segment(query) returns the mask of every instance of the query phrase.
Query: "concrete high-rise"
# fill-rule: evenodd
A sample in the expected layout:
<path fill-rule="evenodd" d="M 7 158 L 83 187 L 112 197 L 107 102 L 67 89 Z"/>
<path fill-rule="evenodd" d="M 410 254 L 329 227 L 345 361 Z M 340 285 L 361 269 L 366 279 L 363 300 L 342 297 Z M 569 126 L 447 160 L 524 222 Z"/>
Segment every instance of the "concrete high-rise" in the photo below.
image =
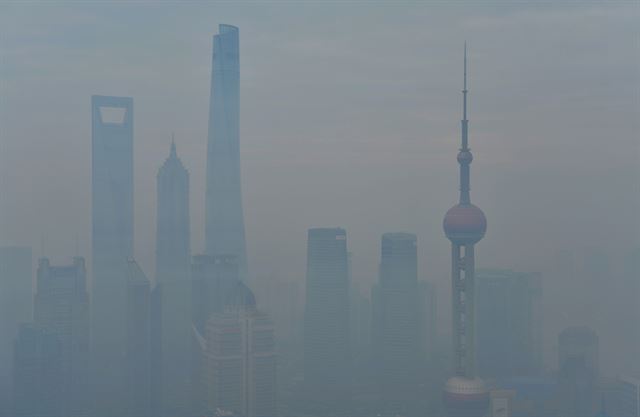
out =
<path fill-rule="evenodd" d="M 475 246 L 485 235 L 487 224 L 485 216 L 481 209 L 470 203 L 470 165 L 473 159 L 468 143 L 467 94 L 467 60 L 465 43 L 464 65 L 463 118 L 461 122 L 462 142 L 457 158 L 460 168 L 460 192 L 459 203 L 447 211 L 443 224 L 446 236 L 451 241 L 452 295 L 452 340 L 454 376 L 447 381 L 444 392 L 445 402 L 448 412 L 452 416 L 466 416 L 481 417 L 486 411 L 489 401 L 489 393 L 483 381 L 476 376 L 475 353 L 475 257 L 474 252 Z"/>
<path fill-rule="evenodd" d="M 212 70 L 209 117 L 207 158 L 205 222 L 206 255 L 231 255 L 236 256 L 241 280 L 246 278 L 247 266 L 241 188 L 239 134 L 239 94 L 240 88 L 239 65 L 239 37 L 238 28 L 230 25 L 219 25 L 219 34 L 213 36 Z"/>
<path fill-rule="evenodd" d="M 122 414 L 124 391 L 124 359 L 126 332 L 125 316 L 126 312 L 126 281 L 127 259 L 133 256 L 133 99 L 126 97 L 92 96 L 92 267 L 92 352 L 94 403 L 96 409 L 100 414 L 110 416 Z"/>
<path fill-rule="evenodd" d="M 378 282 L 373 291 L 373 349 L 378 370 L 378 383 L 386 411 L 407 414 L 406 406 L 412 403 L 413 394 L 418 382 L 420 341 L 420 323 L 419 296 L 417 276 L 417 254 L 416 235 L 407 233 L 386 233 L 382 236 L 381 249 L 381 259 Z"/>
<path fill-rule="evenodd" d="M 175 143 L 172 143 L 169 156 L 159 170 L 157 177 L 156 281 L 156 290 L 160 299 L 159 317 L 153 317 L 160 327 L 159 364 L 159 382 L 160 388 L 154 401 L 159 408 L 160 416 L 187 415 L 190 409 L 190 385 L 192 309 L 191 305 L 192 285 L 190 278 L 190 257 L 189 174 L 177 155 Z"/>
<path fill-rule="evenodd" d="M 37 275 L 37 290 L 34 302 L 34 320 L 36 324 L 57 335 L 61 351 L 59 360 L 61 373 L 60 378 L 61 389 L 59 401 L 63 408 L 64 414 L 68 416 L 83 416 L 88 412 L 89 354 L 90 333 L 89 328 L 89 299 L 84 258 L 76 257 L 71 265 L 57 266 L 52 266 L 47 258 L 40 259 Z"/>
<path fill-rule="evenodd" d="M 228 301 L 230 292 L 235 288 L 239 281 L 236 257 L 231 255 L 223 256 L 198 255 L 193 257 L 191 273 L 192 277 L 192 329 L 191 346 L 192 350 L 191 357 L 191 402 L 195 413 L 205 413 L 207 408 L 206 389 L 203 383 L 205 378 L 204 373 L 206 361 L 206 347 L 205 336 L 207 322 L 212 315 L 224 312 Z"/>
<path fill-rule="evenodd" d="M 152 334 L 151 330 L 152 294 L 150 282 L 135 260 L 129 259 L 127 263 L 126 288 L 126 304 L 125 308 L 126 316 L 125 368 L 125 381 L 126 395 L 124 404 L 127 410 L 121 415 L 130 416 L 147 416 L 151 415 L 152 372 L 151 368 L 152 358 Z"/>
<path fill-rule="evenodd" d="M 597 396 L 597 385 L 599 373 L 599 339 L 595 332 L 587 326 L 572 326 L 563 330 L 558 337 L 558 375 L 561 403 L 561 415 L 579 417 L 592 414 L 598 405 Z"/>
<path fill-rule="evenodd" d="M 12 360 L 13 343 L 18 333 L 20 323 L 31 321 L 33 313 L 32 266 L 32 250 L 28 247 L 0 247 L 0 417 L 9 416 L 13 414 L 11 410 L 12 374 L 13 358 Z"/>
<path fill-rule="evenodd" d="M 340 228 L 317 228 L 308 230 L 307 272 L 306 281 L 306 300 L 304 320 L 304 383 L 307 396 L 307 403 L 313 412 L 321 414 L 341 412 L 349 406 L 350 396 L 351 374 L 349 318 L 349 279 L 346 231 Z"/>
<path fill-rule="evenodd" d="M 484 378 L 503 378 L 521 376 L 534 376 L 542 370 L 542 341 L 541 280 L 539 274 L 517 272 L 509 270 L 481 270 L 477 271 L 476 292 L 477 299 L 476 308 L 478 335 L 477 340 L 477 373 Z"/>
<path fill-rule="evenodd" d="M 63 376 L 63 354 L 59 335 L 53 330 L 46 327 L 32 323 L 25 323 L 20 325 L 14 344 L 13 371 L 13 404 L 11 416 L 30 417 L 36 416 L 49 417 L 68 416 L 65 404 L 65 382 Z"/>
<path fill-rule="evenodd" d="M 268 315 L 257 310 L 254 294 L 239 280 L 229 295 L 224 312 L 213 314 L 207 322 L 205 333 L 206 346 L 205 355 L 205 369 L 204 379 L 207 415 L 212 415 L 217 411 L 245 417 L 273 417 L 277 416 L 276 397 L 276 360 L 274 334 L 274 325 Z"/>

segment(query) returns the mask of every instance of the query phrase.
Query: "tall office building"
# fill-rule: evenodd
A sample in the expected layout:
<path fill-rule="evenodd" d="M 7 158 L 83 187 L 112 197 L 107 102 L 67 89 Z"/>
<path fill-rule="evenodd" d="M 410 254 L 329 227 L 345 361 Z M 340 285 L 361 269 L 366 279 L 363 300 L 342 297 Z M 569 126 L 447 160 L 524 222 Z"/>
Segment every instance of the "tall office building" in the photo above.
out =
<path fill-rule="evenodd" d="M 418 281 L 418 295 L 419 299 L 418 303 L 420 320 L 419 328 L 421 360 L 422 364 L 427 368 L 431 365 L 435 357 L 438 347 L 438 328 L 437 324 L 438 320 L 437 309 L 437 290 L 436 286 L 433 282 L 425 280 Z"/>
<path fill-rule="evenodd" d="M 160 388 L 154 401 L 159 408 L 158 412 L 164 416 L 185 415 L 189 413 L 190 399 L 190 370 L 192 310 L 191 303 L 192 288 L 190 274 L 189 174 L 177 155 L 175 143 L 172 143 L 169 157 L 158 171 L 157 180 L 156 289 L 160 298 L 160 306 L 159 317 L 153 317 L 160 327 L 159 364 L 159 382 Z"/>
<path fill-rule="evenodd" d="M 208 416 L 217 412 L 224 415 L 235 415 L 249 417 L 273 417 L 277 416 L 276 397 L 276 359 L 274 337 L 274 326 L 268 315 L 257 310 L 254 294 L 240 280 L 231 292 L 224 312 L 213 314 L 207 322 L 205 334 L 206 343 L 204 384 Z"/>
<path fill-rule="evenodd" d="M 443 225 L 446 236 L 451 241 L 452 257 L 452 302 L 453 340 L 454 376 L 447 381 L 444 394 L 446 405 L 450 416 L 482 416 L 488 407 L 489 393 L 483 381 L 476 376 L 475 353 L 475 257 L 474 252 L 475 244 L 484 237 L 487 225 L 485 216 L 481 209 L 470 203 L 470 165 L 473 158 L 468 145 L 467 94 L 467 64 L 465 43 L 464 65 L 463 118 L 461 122 L 462 138 L 462 145 L 457 157 L 460 168 L 460 192 L 459 203 L 447 211 Z"/>
<path fill-rule="evenodd" d="M 110 416 L 122 414 L 124 391 L 124 359 L 126 331 L 125 319 L 127 259 L 133 256 L 133 99 L 125 97 L 92 96 L 92 263 L 93 267 L 92 284 L 92 352 L 94 404 L 100 414 Z"/>
<path fill-rule="evenodd" d="M 307 394 L 307 403 L 313 412 L 325 414 L 342 412 L 349 406 L 351 378 L 350 365 L 349 296 L 348 263 L 346 232 L 340 228 L 317 228 L 308 230 L 307 272 L 306 281 L 306 300 L 304 320 L 304 381 Z"/>
<path fill-rule="evenodd" d="M 640 416 L 640 378 L 629 376 L 621 376 L 614 379 L 612 386 L 612 391 L 606 399 L 607 408 L 610 413 L 611 417 L 636 417 Z"/>
<path fill-rule="evenodd" d="M 533 376 L 542 370 L 542 339 L 541 282 L 539 274 L 523 273 L 506 270 L 478 270 L 476 277 L 476 313 L 478 334 L 476 347 L 477 351 L 477 372 L 482 378 L 503 378 L 521 376 Z"/>
<path fill-rule="evenodd" d="M 125 380 L 126 396 L 125 403 L 126 411 L 121 415 L 130 416 L 147 416 L 151 415 L 152 372 L 151 368 L 152 358 L 152 334 L 151 330 L 152 296 L 150 282 L 135 260 L 129 259 L 127 263 L 126 288 L 126 333 L 125 364 L 126 374 Z"/>
<path fill-rule="evenodd" d="M 239 37 L 238 28 L 230 25 L 219 25 L 219 33 L 213 37 L 212 69 L 210 100 L 207 160 L 206 189 L 206 254 L 211 255 L 234 255 L 237 259 L 241 279 L 246 279 L 247 267 L 240 173 L 239 122 L 239 93 L 240 89 L 239 64 Z"/>
<path fill-rule="evenodd" d="M 11 403 L 13 354 L 13 343 L 18 333 L 20 323 L 31 321 L 33 312 L 32 271 L 32 252 L 30 247 L 0 247 L 0 416 L 9 417 L 13 415 Z"/>
<path fill-rule="evenodd" d="M 13 372 L 13 409 L 9 415 L 17 417 L 31 417 L 36 416 L 49 417 L 68 416 L 65 402 L 66 392 L 63 366 L 63 349 L 61 345 L 59 334 L 55 331 L 34 323 L 24 323 L 19 326 L 19 330 L 14 343 Z"/>
<path fill-rule="evenodd" d="M 378 367 L 378 383 L 380 387 L 381 398 L 387 411 L 403 414 L 407 413 L 405 406 L 412 403 L 411 399 L 418 382 L 420 337 L 419 297 L 417 275 L 417 255 L 416 236 L 408 233 L 387 233 L 382 236 L 379 280 L 373 291 L 373 324 L 374 336 L 373 343 L 376 363 Z"/>
<path fill-rule="evenodd" d="M 592 414 L 598 405 L 597 392 L 597 386 L 599 370 L 599 344 L 598 337 L 593 330 L 585 326 L 573 326 L 565 329 L 561 332 L 558 338 L 558 378 L 561 402 L 561 414 L 570 417 L 579 417 Z"/>
<path fill-rule="evenodd" d="M 58 336 L 61 353 L 60 359 L 62 392 L 59 399 L 66 416 L 76 416 L 86 415 L 89 404 L 87 400 L 89 377 L 89 344 L 90 340 L 89 325 L 89 299 L 84 258 L 76 257 L 71 265 L 59 266 L 52 266 L 47 258 L 40 259 L 37 275 L 37 289 L 34 305 L 34 320 L 36 324 Z"/>
<path fill-rule="evenodd" d="M 199 332 L 203 335 L 207 320 L 212 314 L 223 312 L 227 302 L 229 293 L 236 285 L 239 280 L 239 274 L 237 260 L 234 256 L 220 256 L 198 255 L 193 257 L 192 272 L 192 301 L 193 305 L 192 312 L 192 320 L 194 325 Z"/>
<path fill-rule="evenodd" d="M 192 307 L 191 368 L 191 402 L 194 412 L 202 414 L 207 410 L 206 388 L 203 383 L 205 378 L 204 373 L 206 361 L 206 345 L 205 341 L 206 325 L 211 315 L 224 312 L 231 292 L 239 282 L 237 258 L 231 255 L 223 256 L 198 255 L 193 257 L 191 273 L 192 277 Z"/>

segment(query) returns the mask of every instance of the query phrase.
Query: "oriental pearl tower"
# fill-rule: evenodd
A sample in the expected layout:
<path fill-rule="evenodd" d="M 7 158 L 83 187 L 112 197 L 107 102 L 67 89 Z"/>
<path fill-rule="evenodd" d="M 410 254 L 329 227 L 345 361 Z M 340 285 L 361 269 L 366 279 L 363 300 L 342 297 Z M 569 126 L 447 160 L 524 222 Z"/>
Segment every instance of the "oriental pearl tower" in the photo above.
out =
<path fill-rule="evenodd" d="M 467 94 L 467 59 L 465 42 L 464 59 L 463 117 L 461 123 L 461 147 L 457 156 L 457 160 L 460 167 L 460 192 L 459 203 L 448 210 L 445 216 L 443 224 L 445 234 L 451 242 L 452 294 L 452 306 L 453 366 L 455 374 L 446 383 L 444 390 L 444 402 L 450 417 L 483 417 L 487 410 L 490 395 L 484 382 L 475 375 L 475 353 L 474 272 L 475 268 L 474 245 L 484 237 L 486 230 L 486 218 L 481 209 L 470 203 L 470 165 L 473 158 L 468 143 Z"/>

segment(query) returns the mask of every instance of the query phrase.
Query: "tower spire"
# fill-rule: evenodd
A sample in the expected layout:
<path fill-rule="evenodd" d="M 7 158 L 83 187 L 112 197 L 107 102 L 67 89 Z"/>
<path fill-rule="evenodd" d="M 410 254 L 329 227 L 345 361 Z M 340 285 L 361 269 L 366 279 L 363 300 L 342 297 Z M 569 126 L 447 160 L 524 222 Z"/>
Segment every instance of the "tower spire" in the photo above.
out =
<path fill-rule="evenodd" d="M 463 93 L 463 120 L 467 120 L 467 99 L 466 101 L 468 89 L 467 88 L 467 45 L 465 40 L 464 47 L 464 70 Z M 462 146 L 465 146 L 464 142 Z"/>
<path fill-rule="evenodd" d="M 468 91 L 467 86 L 467 46 L 465 41 L 464 47 L 463 82 L 463 117 L 461 121 L 461 147 L 457 158 L 460 165 L 460 204 L 470 204 L 470 164 L 472 160 L 472 155 L 468 147 L 468 131 L 467 108 L 467 95 Z"/>
<path fill-rule="evenodd" d="M 175 142 L 175 135 L 172 131 L 171 139 L 170 156 L 170 157 L 175 158 L 177 157 L 177 154 Z"/>

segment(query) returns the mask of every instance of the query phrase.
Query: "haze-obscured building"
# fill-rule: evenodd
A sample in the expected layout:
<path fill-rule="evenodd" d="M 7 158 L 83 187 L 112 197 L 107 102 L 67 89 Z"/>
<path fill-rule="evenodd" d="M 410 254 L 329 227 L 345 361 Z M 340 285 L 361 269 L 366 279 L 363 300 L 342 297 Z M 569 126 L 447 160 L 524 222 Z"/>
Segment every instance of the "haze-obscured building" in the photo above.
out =
<path fill-rule="evenodd" d="M 158 387 L 153 400 L 158 414 L 162 416 L 187 415 L 191 413 L 191 370 L 192 295 L 190 238 L 189 191 L 189 174 L 178 157 L 175 143 L 172 142 L 169 155 L 159 170 L 157 176 L 156 273 L 156 290 L 159 301 L 159 315 L 152 318 L 159 325 L 160 341 L 157 350 L 158 362 L 154 382 Z"/>
<path fill-rule="evenodd" d="M 571 417 L 581 417 L 592 414 L 600 403 L 597 397 L 599 369 L 599 344 L 598 337 L 593 330 L 585 326 L 573 326 L 567 328 L 560 333 L 558 340 L 558 376 L 560 404 L 559 409 L 562 414 Z"/>
<path fill-rule="evenodd" d="M 126 341 L 127 260 L 133 256 L 133 98 L 127 97 L 92 96 L 92 263 L 93 269 L 91 290 L 92 294 L 92 309 L 91 313 L 93 381 L 94 395 L 92 400 L 96 414 L 107 417 L 123 414 L 125 401 L 125 369 L 124 356 Z"/>
<path fill-rule="evenodd" d="M 10 417 L 12 413 L 11 396 L 12 388 L 13 356 L 14 342 L 17 336 L 20 323 L 31 322 L 33 315 L 33 294 L 32 251 L 30 247 L 8 247 L 0 247 L 0 416 Z"/>
<path fill-rule="evenodd" d="M 309 412 L 320 414 L 342 412 L 350 406 L 351 364 L 349 318 L 349 275 L 346 231 L 340 228 L 315 228 L 308 231 L 306 294 L 304 321 L 304 382 L 306 394 L 306 402 Z"/>
<path fill-rule="evenodd" d="M 476 272 L 476 301 L 477 338 L 476 347 L 478 375 L 487 378 L 503 378 L 519 376 L 532 376 L 542 372 L 542 337 L 541 282 L 539 274 L 523 273 L 509 270 L 483 269 Z"/>
<path fill-rule="evenodd" d="M 34 323 L 21 324 L 14 343 L 13 372 L 13 409 L 10 415 L 17 417 L 55 417 L 66 415 L 66 390 L 64 378 L 63 349 L 59 335 L 53 330 Z"/>
<path fill-rule="evenodd" d="M 89 409 L 89 355 L 90 333 L 89 298 L 84 257 L 75 257 L 71 265 L 52 266 L 47 258 L 40 258 L 37 274 L 37 290 L 34 300 L 34 320 L 37 325 L 58 336 L 58 344 L 61 350 L 60 355 L 60 386 L 59 401 L 63 408 L 63 413 L 68 416 L 85 416 Z"/>
<path fill-rule="evenodd" d="M 208 134 L 206 185 L 205 226 L 206 254 L 211 256 L 226 255 L 235 256 L 241 280 L 247 278 L 246 250 L 240 175 L 240 151 L 239 140 L 240 86 L 239 31 L 235 26 L 220 24 L 219 33 L 213 36 L 212 66 Z"/>
<path fill-rule="evenodd" d="M 152 326 L 151 322 L 152 310 L 152 295 L 150 282 L 135 260 L 131 259 L 127 263 L 126 312 L 126 344 L 125 354 L 126 376 L 125 384 L 126 390 L 126 412 L 122 415 L 139 416 L 146 416 L 151 415 L 152 372 L 151 368 L 152 360 Z"/>
<path fill-rule="evenodd" d="M 405 413 L 417 386 L 420 360 L 420 348 L 421 322 L 417 276 L 417 253 L 416 236 L 408 233 L 386 233 L 382 236 L 381 247 L 381 258 L 378 283 L 373 290 L 373 347 L 375 363 L 378 369 L 377 376 L 383 407 L 388 412 Z"/>
<path fill-rule="evenodd" d="M 205 378 L 204 372 L 206 364 L 206 343 L 205 339 L 206 325 L 211 315 L 224 312 L 230 293 L 239 281 L 239 271 L 236 257 L 232 255 L 211 256 L 207 255 L 195 255 L 191 266 L 192 288 L 192 330 L 191 345 L 192 349 L 191 358 L 191 402 L 194 408 L 193 413 L 206 412 L 207 402 L 203 382 Z"/>
<path fill-rule="evenodd" d="M 208 415 L 214 414 L 218 410 L 228 411 L 235 415 L 247 417 L 273 417 L 277 415 L 277 401 L 276 360 L 274 330 L 274 325 L 268 315 L 257 310 L 254 294 L 239 280 L 231 292 L 224 312 L 213 314 L 207 322 L 205 333 L 205 368 L 204 377 L 205 393 Z"/>

